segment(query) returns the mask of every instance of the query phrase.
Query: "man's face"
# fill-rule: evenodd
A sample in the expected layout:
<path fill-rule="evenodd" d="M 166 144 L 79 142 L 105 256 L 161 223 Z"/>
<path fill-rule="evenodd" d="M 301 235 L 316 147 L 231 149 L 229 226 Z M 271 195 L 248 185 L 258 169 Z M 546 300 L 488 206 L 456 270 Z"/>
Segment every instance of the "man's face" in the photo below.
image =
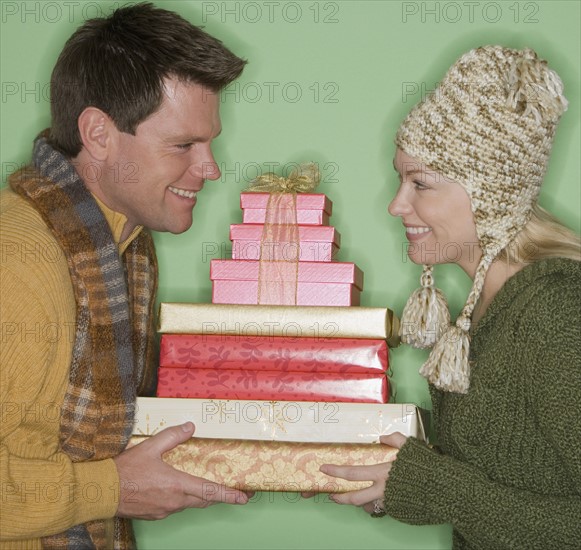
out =
<path fill-rule="evenodd" d="M 142 225 L 153 230 L 182 233 L 192 225 L 192 212 L 197 200 L 196 195 L 203 187 L 205 179 L 216 180 L 221 176 L 211 150 L 211 142 L 221 131 L 219 112 L 219 96 L 200 85 L 181 82 L 174 79 L 166 79 L 164 98 L 159 109 L 137 127 L 135 136 L 118 131 L 116 152 L 108 161 L 109 174 L 103 174 L 101 189 L 105 204 L 114 210 L 125 215 L 128 221 L 123 233 L 125 238 L 135 226 Z"/>

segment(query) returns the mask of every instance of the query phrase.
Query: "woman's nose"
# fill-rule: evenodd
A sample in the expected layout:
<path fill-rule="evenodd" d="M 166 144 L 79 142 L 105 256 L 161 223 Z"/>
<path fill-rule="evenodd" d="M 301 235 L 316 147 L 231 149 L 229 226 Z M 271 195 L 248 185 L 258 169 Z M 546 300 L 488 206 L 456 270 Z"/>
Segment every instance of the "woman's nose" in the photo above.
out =
<path fill-rule="evenodd" d="M 388 211 L 390 215 L 395 216 L 403 216 L 411 211 L 411 206 L 405 195 L 404 191 L 403 186 L 400 186 L 396 195 L 393 199 L 388 206 Z"/>

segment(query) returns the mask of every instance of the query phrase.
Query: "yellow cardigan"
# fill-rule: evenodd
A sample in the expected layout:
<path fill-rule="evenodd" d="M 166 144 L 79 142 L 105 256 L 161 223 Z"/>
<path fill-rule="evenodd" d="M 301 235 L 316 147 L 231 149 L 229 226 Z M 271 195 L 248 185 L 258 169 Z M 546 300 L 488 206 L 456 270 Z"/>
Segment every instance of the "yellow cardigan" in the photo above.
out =
<path fill-rule="evenodd" d="M 67 455 L 59 451 L 60 410 L 68 382 L 72 350 L 74 342 L 76 305 L 66 259 L 56 241 L 36 211 L 23 199 L 9 189 L 3 189 L 0 193 L 0 407 L 0 549 L 24 549 L 41 548 L 40 537 L 61 532 L 74 525 L 97 519 L 113 518 L 118 506 L 118 475 L 113 459 L 73 464 Z M 112 211 L 97 200 L 111 229 L 121 255 L 142 228 L 137 227 L 123 243 L 118 243 L 127 218 Z"/>

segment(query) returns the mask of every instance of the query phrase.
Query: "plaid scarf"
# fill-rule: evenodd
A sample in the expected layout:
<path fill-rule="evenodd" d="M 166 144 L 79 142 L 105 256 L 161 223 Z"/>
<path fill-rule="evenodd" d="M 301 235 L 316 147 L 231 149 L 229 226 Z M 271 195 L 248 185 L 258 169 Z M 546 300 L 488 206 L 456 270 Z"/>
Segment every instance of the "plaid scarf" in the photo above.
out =
<path fill-rule="evenodd" d="M 20 170 L 10 180 L 11 187 L 33 205 L 57 239 L 67 260 L 76 301 L 76 326 L 69 381 L 62 408 L 60 423 L 60 448 L 75 462 L 96 461 L 116 456 L 124 450 L 132 432 L 136 395 L 151 392 L 155 387 L 152 311 L 157 280 L 157 266 L 151 234 L 144 230 L 132 241 L 121 260 L 110 229 L 99 207 L 70 162 L 50 146 L 43 132 L 34 143 L 33 165 Z M 99 520 L 75 526 L 65 532 L 42 538 L 43 548 L 99 549 L 104 548 L 134 548 L 135 542 L 130 521 L 115 517 L 113 521 Z"/>

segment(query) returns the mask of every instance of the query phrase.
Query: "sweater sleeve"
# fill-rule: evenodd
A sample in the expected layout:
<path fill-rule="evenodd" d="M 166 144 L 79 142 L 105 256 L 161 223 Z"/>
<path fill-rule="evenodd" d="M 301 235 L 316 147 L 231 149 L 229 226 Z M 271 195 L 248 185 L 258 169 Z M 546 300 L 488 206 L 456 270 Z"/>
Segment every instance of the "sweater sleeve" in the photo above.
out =
<path fill-rule="evenodd" d="M 581 536 L 579 522 L 581 515 L 581 497 L 554 497 L 520 490 L 499 484 L 489 479 L 475 467 L 436 452 L 417 440 L 410 439 L 398 453 L 398 457 L 391 470 L 385 493 L 387 514 L 403 522 L 417 525 L 451 523 L 456 530 L 478 548 L 506 548 L 527 550 L 533 548 L 574 548 Z"/>
<path fill-rule="evenodd" d="M 530 414 L 534 415 L 536 427 L 570 482 L 568 495 L 554 495 L 520 489 L 498 483 L 470 464 L 436 452 L 417 440 L 409 440 L 401 449 L 390 473 L 385 492 L 387 512 L 398 520 L 413 524 L 451 523 L 460 535 L 478 548 L 577 548 L 581 537 L 581 467 L 580 452 L 581 416 L 578 411 L 581 400 L 581 323 L 580 319 L 581 305 L 579 287 L 574 284 L 545 289 L 532 298 L 519 320 L 517 338 L 526 373 L 522 380 L 527 396 Z M 535 457 L 525 458 L 535 465 Z M 544 476 L 539 465 L 538 476 Z"/>
<path fill-rule="evenodd" d="M 0 486 L 2 506 L 0 517 L 0 541 L 32 539 L 60 532 L 74 525 L 96 519 L 114 517 L 118 504 L 118 475 L 113 459 L 73 464 L 67 455 L 59 451 L 60 408 L 68 379 L 71 344 L 62 339 L 70 337 L 62 325 L 63 314 L 54 298 L 59 275 L 56 266 L 39 266 L 29 257 L 26 271 L 21 276 L 7 265 L 0 266 L 1 285 L 2 341 L 0 353 L 0 393 L 2 408 L 0 427 Z M 43 271 L 49 277 L 36 277 L 34 271 Z"/>

